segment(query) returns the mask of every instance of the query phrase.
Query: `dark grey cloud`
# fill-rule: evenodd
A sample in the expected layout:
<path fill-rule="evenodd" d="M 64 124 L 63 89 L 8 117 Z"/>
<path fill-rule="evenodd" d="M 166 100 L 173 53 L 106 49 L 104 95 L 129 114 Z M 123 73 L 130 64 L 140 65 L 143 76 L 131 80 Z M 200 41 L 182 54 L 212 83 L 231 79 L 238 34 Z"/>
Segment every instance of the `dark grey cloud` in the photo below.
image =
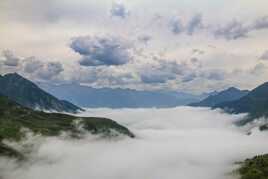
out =
<path fill-rule="evenodd" d="M 171 20 L 169 24 L 170 28 L 172 32 L 173 33 L 177 35 L 178 34 L 182 34 L 180 33 L 184 32 L 184 27 L 182 21 L 179 17 L 175 17 L 172 19 Z"/>
<path fill-rule="evenodd" d="M 170 26 L 170 30 L 175 34 L 187 33 L 185 34 L 190 35 L 192 35 L 198 30 L 203 28 L 202 15 L 203 14 L 197 14 L 193 16 L 188 22 L 184 24 L 181 18 L 177 17 L 173 17 L 170 21 L 169 26 Z"/>
<path fill-rule="evenodd" d="M 215 37 L 219 37 L 224 38 L 228 40 L 234 40 L 242 38 L 245 38 L 249 36 L 249 33 L 254 31 L 266 29 L 268 28 L 268 16 L 264 16 L 257 19 L 254 22 L 246 24 L 242 22 L 235 20 L 223 26 L 218 27 L 214 32 Z"/>
<path fill-rule="evenodd" d="M 261 60 L 268 60 L 268 50 L 267 50 L 264 52 L 263 53 L 260 57 Z"/>
<path fill-rule="evenodd" d="M 192 35 L 195 31 L 201 28 L 202 28 L 202 15 L 200 14 L 196 14 L 189 22 L 187 26 L 187 33 L 188 35 Z"/>
<path fill-rule="evenodd" d="M 63 71 L 64 71 L 62 64 L 58 62 L 51 62 L 44 64 L 41 69 L 40 67 L 38 71 L 37 70 L 37 74 L 41 79 L 48 80 L 49 80 L 58 75 Z"/>
<path fill-rule="evenodd" d="M 116 65 L 114 66 L 122 65 L 128 63 L 131 59 L 132 58 L 130 54 L 130 46 L 127 42 L 122 39 L 118 37 L 99 37 L 93 36 L 95 37 L 87 36 L 81 36 L 79 37 L 73 38 L 71 43 L 70 46 L 75 52 L 79 53 L 82 57 L 79 62 L 81 66 L 101 66 L 106 65 L 104 66 Z"/>
<path fill-rule="evenodd" d="M 150 41 L 152 40 L 152 36 L 148 35 L 141 35 L 138 37 L 138 41 L 145 44 L 146 46 L 149 42 Z"/>
<path fill-rule="evenodd" d="M 141 74 L 141 76 L 140 76 L 143 83 L 164 83 L 168 80 L 172 80 L 176 78 L 174 74 L 167 72 L 165 72 L 157 70 L 151 70 Z"/>
<path fill-rule="evenodd" d="M 190 67 L 187 64 L 183 63 L 179 63 L 175 61 L 170 61 L 163 59 L 155 59 L 158 61 L 158 65 L 156 65 L 148 66 L 140 71 L 140 77 L 143 83 L 164 83 L 168 81 L 168 80 L 172 80 L 176 79 L 177 76 L 183 76 L 188 74 L 187 70 L 188 71 Z"/>
<path fill-rule="evenodd" d="M 204 73 L 203 72 L 203 77 L 209 80 L 221 81 L 225 79 L 226 73 L 224 71 L 220 70 L 210 70 L 208 71 Z"/>
<path fill-rule="evenodd" d="M 256 20 L 253 24 L 252 30 L 253 29 L 259 30 L 268 28 L 268 16 L 264 16 L 266 17 L 262 17 Z"/>
<path fill-rule="evenodd" d="M 3 65 L 14 67 L 18 66 L 20 61 L 20 58 L 14 55 L 12 51 L 8 50 L 4 50 L 2 53 L 2 54 L 4 58 L 5 59 L 3 63 L 5 64 Z"/>
<path fill-rule="evenodd" d="M 182 82 L 185 83 L 192 81 L 197 78 L 197 75 L 193 72 L 191 73 L 186 75 L 182 77 Z"/>
<path fill-rule="evenodd" d="M 219 37 L 224 38 L 228 40 L 235 40 L 240 38 L 244 38 L 247 37 L 248 33 L 251 30 L 246 26 L 244 25 L 240 22 L 235 20 L 223 26 L 218 28 L 217 29 L 214 33 L 215 37 Z"/>
<path fill-rule="evenodd" d="M 117 2 L 113 4 L 111 9 L 110 12 L 112 16 L 123 18 L 123 19 L 129 16 L 130 13 L 127 9 L 124 4 Z"/>
<path fill-rule="evenodd" d="M 33 72 L 38 71 L 41 67 L 42 69 L 43 64 L 42 62 L 38 60 L 34 57 L 28 57 L 27 59 L 26 57 L 23 67 L 25 72 L 28 73 L 35 73 Z"/>
<path fill-rule="evenodd" d="M 36 79 L 49 80 L 50 80 L 57 76 L 62 72 L 64 71 L 63 65 L 59 62 L 49 62 L 43 61 L 33 56 L 25 58 L 24 58 L 22 62 L 21 68 L 20 70 L 26 74 L 30 75 L 31 76 Z"/>
<path fill-rule="evenodd" d="M 206 52 L 203 50 L 197 49 L 193 49 L 192 52 L 192 54 L 202 55 Z"/>

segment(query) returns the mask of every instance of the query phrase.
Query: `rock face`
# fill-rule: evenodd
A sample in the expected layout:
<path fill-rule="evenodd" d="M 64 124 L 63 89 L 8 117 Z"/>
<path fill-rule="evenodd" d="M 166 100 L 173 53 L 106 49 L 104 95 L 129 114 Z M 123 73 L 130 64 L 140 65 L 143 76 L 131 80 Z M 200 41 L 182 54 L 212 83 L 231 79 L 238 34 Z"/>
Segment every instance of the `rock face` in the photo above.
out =
<path fill-rule="evenodd" d="M 7 74 L 3 76 L 0 76 L 0 93 L 6 96 L 12 100 L 23 106 L 34 109 L 45 110 L 50 110 L 60 112 L 67 112 L 74 113 L 82 109 L 68 102 L 60 100 L 44 91 L 41 89 L 36 85 L 30 81 L 15 73 L 12 74 Z"/>
<path fill-rule="evenodd" d="M 209 107 L 214 107 L 214 106 L 222 103 L 225 102 L 233 101 L 239 99 L 244 96 L 248 94 L 250 92 L 246 90 L 240 90 L 236 88 L 232 87 L 213 95 L 211 95 L 203 100 L 197 103 L 193 103 L 189 105 L 192 106 Z"/>
<path fill-rule="evenodd" d="M 246 95 L 243 97 L 237 100 L 229 102 L 222 103 L 215 106 L 215 107 L 219 108 L 223 108 L 225 111 L 233 113 L 249 113 L 251 119 L 260 117 L 264 116 L 268 117 L 268 82 L 267 82 L 263 84 L 254 89 Z"/>
<path fill-rule="evenodd" d="M 119 124 L 112 120 L 104 118 L 86 117 L 88 118 L 77 117 L 63 114 L 55 113 L 47 113 L 26 108 L 8 99 L 7 97 L 0 95 L 0 155 L 10 156 L 15 157 L 20 156 L 19 152 L 7 146 L 2 143 L 3 139 L 19 141 L 25 136 L 25 132 L 21 129 L 28 129 L 36 134 L 40 134 L 44 136 L 56 136 L 63 132 L 68 132 L 73 137 L 79 137 L 86 131 L 104 136 L 116 136 L 120 134 L 128 136 L 133 138 L 135 136 L 127 128 Z M 76 126 L 79 125 L 80 127 Z"/>

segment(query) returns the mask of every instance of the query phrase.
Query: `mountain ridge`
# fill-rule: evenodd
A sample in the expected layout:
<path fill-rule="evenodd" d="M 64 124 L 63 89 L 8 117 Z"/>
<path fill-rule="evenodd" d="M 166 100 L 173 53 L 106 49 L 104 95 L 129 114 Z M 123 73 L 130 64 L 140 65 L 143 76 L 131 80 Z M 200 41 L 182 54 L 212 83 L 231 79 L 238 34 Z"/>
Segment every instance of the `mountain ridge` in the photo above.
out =
<path fill-rule="evenodd" d="M 213 107 L 218 104 L 225 102 L 232 101 L 236 100 L 244 96 L 250 92 L 247 90 L 241 90 L 237 88 L 233 87 L 230 87 L 226 89 L 217 93 L 218 94 L 208 96 L 208 97 L 201 101 L 196 103 L 193 103 L 189 104 L 190 106 L 207 107 Z"/>
<path fill-rule="evenodd" d="M 0 74 L 0 87 L 1 85 L 0 92 L 1 94 L 8 97 L 9 98 L 23 106 L 34 109 L 61 112 L 66 112 L 75 113 L 81 110 L 83 110 L 77 106 L 69 102 L 63 101 L 62 101 L 58 99 L 52 95 L 46 92 L 40 88 L 35 84 L 29 80 L 16 73 L 11 73 L 1 76 Z"/>
<path fill-rule="evenodd" d="M 198 101 L 208 96 L 204 95 L 193 95 L 181 92 L 169 91 L 142 91 L 131 89 L 115 88 L 96 88 L 75 84 L 67 84 L 55 85 L 40 83 L 39 87 L 59 98 L 67 100 L 73 103 L 83 107 L 90 107 L 95 108 L 99 107 L 118 108 L 137 108 L 142 107 L 146 108 L 151 107 L 173 107 L 187 104 L 193 102 Z"/>
<path fill-rule="evenodd" d="M 255 88 L 246 95 L 243 97 L 237 100 L 222 103 L 215 106 L 214 108 L 221 108 L 228 112 L 233 113 L 249 113 L 250 118 L 258 118 L 263 116 L 267 117 L 268 115 L 268 82 L 265 82 Z"/>

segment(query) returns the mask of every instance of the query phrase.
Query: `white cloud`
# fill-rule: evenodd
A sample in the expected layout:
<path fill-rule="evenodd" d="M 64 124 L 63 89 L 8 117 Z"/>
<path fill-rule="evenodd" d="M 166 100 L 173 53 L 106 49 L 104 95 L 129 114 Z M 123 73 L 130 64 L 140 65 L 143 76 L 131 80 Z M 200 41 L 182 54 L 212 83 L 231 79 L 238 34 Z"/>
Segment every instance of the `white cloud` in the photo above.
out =
<path fill-rule="evenodd" d="M 105 109 L 89 110 L 82 115 L 87 116 L 102 116 L 114 119 L 118 122 L 125 125 L 135 132 L 137 138 L 100 139 L 92 136 L 88 136 L 81 140 L 70 140 L 62 138 L 49 138 L 41 140 L 34 139 L 36 150 L 30 155 L 32 159 L 18 165 L 14 166 L 14 161 L 0 160 L 1 175 L 4 175 L 4 179 L 48 179 L 82 179 L 86 178 L 103 179 L 116 179 L 120 178 L 129 179 L 145 178 L 152 179 L 172 179 L 176 178 L 197 179 L 223 179 L 230 177 L 230 173 L 236 168 L 235 162 L 244 160 L 249 157 L 267 152 L 268 148 L 266 131 L 262 133 L 255 131 L 249 137 L 244 129 L 234 126 L 233 122 L 241 119 L 242 115 L 230 115 L 204 108 L 200 108 L 180 107 L 181 108 L 163 109 L 123 109 L 117 110 Z"/>

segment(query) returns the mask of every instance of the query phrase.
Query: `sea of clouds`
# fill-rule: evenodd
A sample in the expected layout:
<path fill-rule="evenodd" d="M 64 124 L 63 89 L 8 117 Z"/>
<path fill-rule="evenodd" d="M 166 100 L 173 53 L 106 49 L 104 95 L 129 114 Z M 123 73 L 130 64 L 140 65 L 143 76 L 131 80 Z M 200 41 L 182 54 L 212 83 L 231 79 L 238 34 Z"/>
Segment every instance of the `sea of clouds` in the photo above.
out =
<path fill-rule="evenodd" d="M 86 116 L 98 116 L 110 118 L 127 127 L 136 134 L 136 138 L 120 137 L 113 139 L 106 139 L 88 134 L 83 139 L 79 140 L 70 139 L 63 137 L 44 138 L 36 136 L 30 137 L 21 144 L 26 146 L 32 143 L 34 150 L 28 154 L 30 158 L 28 162 L 19 163 L 13 160 L 5 159 L 0 159 L 0 175 L 5 179 L 115 179 L 215 179 L 235 178 L 233 171 L 238 167 L 235 163 L 258 154 L 268 153 L 268 132 L 260 132 L 254 128 L 251 135 L 247 135 L 248 128 L 235 126 L 234 123 L 242 119 L 245 115 L 229 115 L 217 110 L 212 110 L 205 108 L 178 107 L 167 109 L 90 109 L 79 115 Z"/>

